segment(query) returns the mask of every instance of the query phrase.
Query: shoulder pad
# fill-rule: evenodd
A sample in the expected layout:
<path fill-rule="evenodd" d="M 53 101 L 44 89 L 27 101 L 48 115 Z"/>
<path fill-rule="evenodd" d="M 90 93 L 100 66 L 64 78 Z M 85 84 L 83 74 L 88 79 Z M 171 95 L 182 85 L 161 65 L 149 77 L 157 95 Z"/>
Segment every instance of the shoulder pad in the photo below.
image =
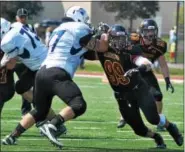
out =
<path fill-rule="evenodd" d="M 158 38 L 156 42 L 156 45 L 164 48 L 165 46 L 166 48 L 166 42 L 159 38 Z"/>

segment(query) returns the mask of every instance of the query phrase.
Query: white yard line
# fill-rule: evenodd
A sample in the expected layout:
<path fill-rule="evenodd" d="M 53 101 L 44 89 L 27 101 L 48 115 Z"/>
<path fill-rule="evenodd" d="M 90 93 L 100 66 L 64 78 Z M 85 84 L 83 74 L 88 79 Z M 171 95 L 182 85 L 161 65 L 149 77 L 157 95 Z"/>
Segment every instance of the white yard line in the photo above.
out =
<path fill-rule="evenodd" d="M 70 139 L 68 138 L 58 139 L 61 141 L 82 141 L 97 140 L 102 140 L 106 141 L 107 140 L 111 140 L 116 141 L 114 140 L 119 141 L 148 141 L 152 140 L 153 142 L 153 139 L 147 138 L 140 138 L 136 139 L 130 138 L 122 138 L 124 139 L 120 138 L 111 138 L 113 139 L 108 138 L 104 138 L 103 139 L 101 138 L 100 138 L 96 137 L 98 138 L 93 138 L 83 139 L 83 136 L 81 139 L 77 138 L 76 139 L 74 138 Z M 36 141 L 40 140 L 39 141 L 47 140 L 49 139 L 43 138 L 26 138 L 22 137 L 17 140 L 24 141 Z M 163 139 L 166 141 L 173 141 L 173 139 L 165 138 Z"/>
<path fill-rule="evenodd" d="M 69 121 L 66 123 L 77 123 L 81 124 L 79 123 L 88 124 L 101 124 L 99 123 L 107 124 L 116 124 L 119 122 L 115 121 L 86 121 L 80 120 L 82 121 Z M 1 124 L 4 123 L 16 123 L 20 122 L 21 119 L 20 117 L 20 120 L 15 120 L 11 119 L 7 120 L 1 120 Z M 184 122 L 178 121 L 173 122 L 176 123 L 178 125 L 184 125 Z M 150 124 L 151 123 L 145 122 L 146 124 Z"/>

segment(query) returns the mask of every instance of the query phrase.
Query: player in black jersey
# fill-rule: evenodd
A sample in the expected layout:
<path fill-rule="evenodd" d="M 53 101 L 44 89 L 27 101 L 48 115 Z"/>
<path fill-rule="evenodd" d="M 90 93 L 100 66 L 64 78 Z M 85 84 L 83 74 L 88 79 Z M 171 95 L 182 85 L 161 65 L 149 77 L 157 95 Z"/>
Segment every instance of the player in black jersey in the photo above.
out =
<path fill-rule="evenodd" d="M 165 126 L 177 144 L 177 145 L 181 146 L 183 143 L 183 138 L 178 129 L 175 125 L 169 122 L 164 115 L 158 115 L 154 97 L 149 91 L 149 85 L 145 81 L 140 74 L 149 71 L 151 63 L 149 60 L 141 56 L 140 46 L 134 45 L 136 46 L 127 46 L 127 40 L 128 38 L 126 33 L 125 28 L 119 25 L 115 25 L 110 29 L 109 34 L 109 38 L 110 44 L 109 48 L 107 52 L 103 53 L 98 52 L 97 55 L 100 61 L 105 72 L 109 82 L 111 86 L 114 91 L 115 96 L 118 102 L 119 108 L 122 115 L 130 126 L 131 126 L 135 133 L 140 136 L 153 138 L 157 144 L 157 148 L 165 148 L 166 146 L 160 134 L 154 132 L 149 129 L 145 125 L 141 117 L 139 110 L 140 109 L 142 110 L 146 118 L 151 124 L 156 125 L 160 124 L 161 126 Z"/>
<path fill-rule="evenodd" d="M 159 38 L 158 37 L 158 27 L 155 21 L 151 19 L 144 19 L 146 20 L 142 21 L 140 28 L 140 34 L 136 33 L 131 33 L 130 36 L 131 43 L 135 45 L 140 45 L 142 49 L 142 56 L 143 56 L 147 58 L 153 63 L 157 60 L 158 60 L 164 77 L 166 84 L 166 88 L 167 90 L 171 89 L 172 94 L 174 92 L 174 88 L 171 83 L 170 80 L 169 70 L 167 64 L 165 60 L 164 54 L 165 54 L 167 50 L 167 46 L 166 42 Z M 154 96 L 156 101 L 158 112 L 160 114 L 162 114 L 163 102 L 162 104 L 163 95 L 159 86 L 157 79 L 152 71 L 147 72 L 142 74 L 143 77 L 151 87 L 150 90 Z M 158 125 L 157 129 L 163 131 L 165 129 L 159 126 Z M 124 119 L 122 119 L 121 118 L 120 123 L 121 124 Z M 119 126 L 123 127 L 123 125 L 121 125 Z"/>
<path fill-rule="evenodd" d="M 5 102 L 11 99 L 13 96 L 15 92 L 14 85 L 13 71 L 12 70 L 8 70 L 7 67 L 4 67 L 0 68 L 0 114 L 1 116 L 1 112 Z M 4 54 L 0 49 L 0 60 L 1 60 Z"/>

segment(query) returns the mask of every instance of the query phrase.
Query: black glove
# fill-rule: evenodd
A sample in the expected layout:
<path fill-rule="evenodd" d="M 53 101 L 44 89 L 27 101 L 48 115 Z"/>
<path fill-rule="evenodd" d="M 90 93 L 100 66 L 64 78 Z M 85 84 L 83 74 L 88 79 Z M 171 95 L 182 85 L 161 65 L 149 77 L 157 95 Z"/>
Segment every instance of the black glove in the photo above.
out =
<path fill-rule="evenodd" d="M 171 83 L 170 80 L 170 78 L 168 77 L 165 78 L 166 85 L 166 89 L 168 92 L 169 88 L 171 89 L 171 93 L 174 93 L 174 88 Z"/>

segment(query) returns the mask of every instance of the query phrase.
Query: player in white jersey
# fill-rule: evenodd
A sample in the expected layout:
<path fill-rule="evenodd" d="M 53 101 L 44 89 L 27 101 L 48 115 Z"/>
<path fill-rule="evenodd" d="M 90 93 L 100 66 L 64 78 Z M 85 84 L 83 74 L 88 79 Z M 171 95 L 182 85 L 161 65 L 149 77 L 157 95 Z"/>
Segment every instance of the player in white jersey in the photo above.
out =
<path fill-rule="evenodd" d="M 3 141 L 3 144 L 14 144 L 17 138 L 26 130 L 30 127 L 36 122 L 44 120 L 50 108 L 52 102 L 52 98 L 56 95 L 67 104 L 67 107 L 61 110 L 59 114 L 55 117 L 47 124 L 40 126 L 43 134 L 55 145 L 61 148 L 62 144 L 57 140 L 56 134 L 59 126 L 68 120 L 73 119 L 83 114 L 86 110 L 86 103 L 84 99 L 80 90 L 76 84 L 72 79 L 76 70 L 80 63 L 81 58 L 88 48 L 90 50 L 103 51 L 107 50 L 107 46 L 108 40 L 102 36 L 100 40 L 96 40 L 93 36 L 92 31 L 87 24 L 86 24 L 89 18 L 85 10 L 79 6 L 75 6 L 68 9 L 63 20 L 63 22 L 53 33 L 49 43 L 49 48 L 47 57 L 43 64 L 41 69 L 37 72 L 35 86 L 34 99 L 36 106 L 35 110 L 32 111 L 26 115 L 24 117 L 20 122 L 13 133 L 5 138 Z"/>
<path fill-rule="evenodd" d="M 28 28 L 34 33 L 36 33 L 36 31 L 32 25 L 27 23 L 28 17 L 29 15 L 28 10 L 24 9 L 25 8 L 21 8 L 17 10 L 16 17 L 16 21 L 18 21 L 12 24 L 18 24 L 16 23 L 19 22 L 23 24 Z M 22 99 L 22 104 L 21 109 L 22 115 L 24 115 L 30 111 L 31 111 L 31 103 L 30 103 L 26 100 L 23 98 Z M 21 63 L 17 63 L 14 69 L 14 70 L 18 77 L 20 80 L 20 78 L 22 74 L 26 69 L 26 66 L 25 65 Z M 12 25 L 14 26 L 16 25 Z"/>
<path fill-rule="evenodd" d="M 30 90 L 34 83 L 34 77 L 37 71 L 40 67 L 42 62 L 43 62 L 46 57 L 47 53 L 47 47 L 37 38 L 36 34 L 32 32 L 25 26 L 21 23 L 16 22 L 18 24 L 14 24 L 11 28 L 4 36 L 1 41 L 1 50 L 5 53 L 1 61 L 1 67 L 6 65 L 9 61 L 16 60 L 22 63 L 28 68 L 25 73 L 21 76 L 21 79 L 16 82 L 15 89 L 17 93 L 23 95 L 24 98 L 31 102 L 32 100 L 32 91 L 27 91 Z"/>

